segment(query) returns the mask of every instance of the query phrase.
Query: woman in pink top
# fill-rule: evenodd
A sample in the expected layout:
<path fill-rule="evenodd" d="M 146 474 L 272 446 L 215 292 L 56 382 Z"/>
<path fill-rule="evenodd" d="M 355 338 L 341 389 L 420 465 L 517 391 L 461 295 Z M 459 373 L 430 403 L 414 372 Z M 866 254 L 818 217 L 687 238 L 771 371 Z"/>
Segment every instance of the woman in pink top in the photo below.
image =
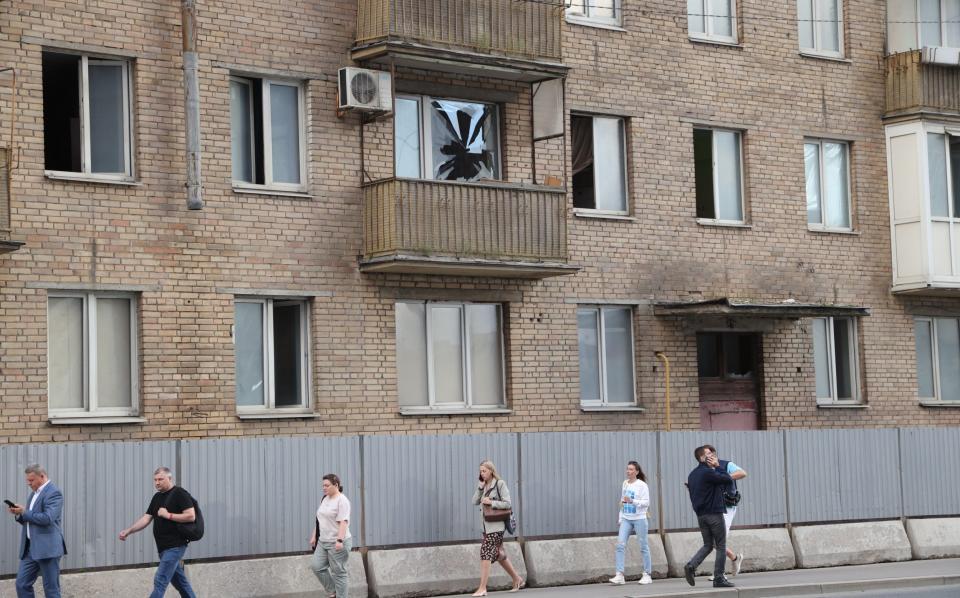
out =
<path fill-rule="evenodd" d="M 311 567 L 330 598 L 348 598 L 347 583 L 348 579 L 347 568 L 348 557 L 352 546 L 352 537 L 349 531 L 350 503 L 346 496 L 342 494 L 342 488 L 339 478 L 334 474 L 323 475 L 323 496 L 316 514 L 315 528 L 310 539 L 310 545 L 314 552 Z"/>

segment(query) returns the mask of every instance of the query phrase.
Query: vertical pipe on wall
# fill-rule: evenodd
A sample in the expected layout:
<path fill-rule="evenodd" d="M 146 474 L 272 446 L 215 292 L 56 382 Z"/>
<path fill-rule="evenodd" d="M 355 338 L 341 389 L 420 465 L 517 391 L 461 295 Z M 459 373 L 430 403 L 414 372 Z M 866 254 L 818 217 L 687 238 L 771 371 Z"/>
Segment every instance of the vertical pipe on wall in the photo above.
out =
<path fill-rule="evenodd" d="M 187 208 L 193 210 L 203 209 L 201 182 L 200 114 L 200 105 L 198 71 L 198 58 L 196 47 L 197 37 L 195 0 L 182 0 L 181 9 L 181 26 L 182 32 L 185 105 L 187 180 Z"/>

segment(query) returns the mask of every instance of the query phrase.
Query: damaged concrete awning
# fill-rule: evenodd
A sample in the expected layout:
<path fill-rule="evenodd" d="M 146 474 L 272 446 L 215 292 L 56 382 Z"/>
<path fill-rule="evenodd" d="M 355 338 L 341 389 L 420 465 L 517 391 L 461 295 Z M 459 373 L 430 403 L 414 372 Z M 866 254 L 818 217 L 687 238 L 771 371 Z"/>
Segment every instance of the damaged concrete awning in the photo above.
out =
<path fill-rule="evenodd" d="M 697 318 L 713 316 L 777 319 L 796 319 L 834 316 L 839 317 L 849 317 L 868 316 L 870 311 L 866 307 L 836 304 L 815 304 L 801 303 L 791 298 L 779 302 L 761 301 L 724 297 L 722 298 L 684 302 L 658 301 L 654 303 L 654 314 L 658 316 L 668 316 L 686 318 Z"/>

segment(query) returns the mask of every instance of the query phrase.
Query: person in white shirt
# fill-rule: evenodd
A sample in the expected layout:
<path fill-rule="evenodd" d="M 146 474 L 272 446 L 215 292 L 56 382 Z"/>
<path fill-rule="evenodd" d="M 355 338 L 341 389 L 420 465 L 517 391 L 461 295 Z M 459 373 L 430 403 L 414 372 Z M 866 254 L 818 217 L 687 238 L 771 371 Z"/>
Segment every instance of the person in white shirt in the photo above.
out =
<path fill-rule="evenodd" d="M 349 520 L 351 516 L 351 504 L 342 491 L 342 486 L 339 477 L 334 474 L 323 475 L 322 482 L 324 495 L 317 510 L 314 529 L 310 539 L 310 545 L 314 552 L 311 567 L 330 598 L 348 598 L 348 578 L 347 565 L 352 543 L 352 537 L 349 530 Z"/>
<path fill-rule="evenodd" d="M 726 551 L 727 558 L 732 567 L 732 575 L 737 576 L 741 570 L 744 556 L 743 552 L 736 553 L 730 548 L 729 540 L 732 523 L 736 515 L 737 510 L 737 506 L 727 504 L 724 519 L 726 530 L 726 537 L 728 540 Z M 733 481 L 728 491 L 732 493 L 737 492 L 736 481 L 743 479 L 747 476 L 747 472 L 731 461 L 720 460 L 715 447 L 708 444 L 702 447 L 706 450 L 705 455 L 711 455 L 718 460 L 723 471 L 729 474 Z M 713 579 L 712 575 L 709 579 Z"/>
<path fill-rule="evenodd" d="M 608 581 L 616 585 L 624 585 L 625 555 L 626 548 L 631 532 L 635 533 L 642 553 L 644 572 L 638 583 L 643 584 L 651 584 L 652 564 L 648 541 L 648 510 L 650 503 L 650 496 L 645 475 L 637 461 L 629 461 L 626 470 L 627 479 L 622 484 L 618 519 L 619 533 L 616 548 L 616 575 Z"/>

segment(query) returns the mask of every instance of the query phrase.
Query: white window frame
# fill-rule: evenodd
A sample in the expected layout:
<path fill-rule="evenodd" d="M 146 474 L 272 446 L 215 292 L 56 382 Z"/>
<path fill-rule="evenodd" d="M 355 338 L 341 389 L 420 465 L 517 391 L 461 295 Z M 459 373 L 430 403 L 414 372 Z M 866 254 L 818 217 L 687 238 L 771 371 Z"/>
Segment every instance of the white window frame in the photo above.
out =
<path fill-rule="evenodd" d="M 619 121 L 621 136 L 621 166 L 623 170 L 623 180 L 624 194 L 623 201 L 625 210 L 606 210 L 586 208 L 575 208 L 575 212 L 602 215 L 626 216 L 630 215 L 630 198 L 628 152 L 628 119 L 621 116 L 572 112 L 571 117 L 575 116 L 579 118 L 589 118 L 593 128 L 593 121 L 599 118 L 613 119 Z M 595 178 L 594 183 L 594 194 L 595 206 L 597 199 Z M 572 191 L 572 177 L 570 183 Z M 596 168 L 593 169 L 596 177 Z M 594 146 L 594 158 L 596 154 Z"/>
<path fill-rule="evenodd" d="M 44 53 L 79 56 L 79 88 L 81 151 L 81 171 L 44 170 L 45 175 L 65 179 L 91 179 L 116 182 L 129 182 L 133 180 L 134 164 L 134 144 L 131 114 L 132 110 L 132 95 L 130 82 L 131 60 L 119 58 L 101 57 L 51 48 Z M 124 161 L 125 167 L 123 172 L 113 173 L 95 173 L 91 171 L 91 156 L 89 82 L 89 67 L 91 63 L 95 65 L 116 65 L 121 66 L 122 79 L 123 109 Z"/>
<path fill-rule="evenodd" d="M 592 408 L 602 407 L 607 408 L 623 407 L 628 408 L 637 406 L 637 398 L 636 389 L 637 385 L 635 347 L 636 341 L 634 319 L 634 311 L 631 307 L 625 306 L 590 305 L 577 305 L 578 316 L 580 311 L 592 311 L 597 319 L 598 341 L 598 374 L 600 378 L 600 390 L 601 396 L 598 401 L 581 401 L 581 407 Z M 625 311 L 629 312 L 630 330 L 630 358 L 632 366 L 632 377 L 633 381 L 632 396 L 632 402 L 609 402 L 607 386 L 608 381 L 606 365 L 605 319 L 602 313 L 606 311 Z"/>
<path fill-rule="evenodd" d="M 920 49 L 924 47 L 952 47 L 945 45 L 947 38 L 947 22 L 944 18 L 946 11 L 946 0 L 939 0 L 939 7 L 938 22 L 940 29 L 941 46 L 924 46 L 922 40 L 922 30 L 924 23 L 919 15 L 919 6 L 917 0 L 910 0 L 913 8 L 912 13 L 915 29 L 915 39 L 917 47 L 911 49 Z M 889 30 L 890 22 L 887 22 L 885 32 L 888 41 L 890 39 Z M 906 50 L 906 48 L 896 50 L 896 52 L 901 52 Z M 897 2 L 903 0 L 893 0 Z M 889 46 L 887 51 L 890 52 Z"/>
<path fill-rule="evenodd" d="M 808 230 L 834 232 L 850 232 L 854 230 L 853 224 L 853 201 L 851 179 L 851 158 L 850 143 L 846 141 L 823 138 L 804 138 L 804 144 L 818 144 L 818 163 L 819 173 L 818 183 L 821 205 L 821 223 L 810 223 L 808 214 Z M 827 206 L 825 190 L 823 182 L 824 164 L 824 152 L 823 147 L 824 143 L 830 143 L 843 145 L 846 157 L 846 165 L 845 180 L 847 189 L 848 215 L 849 227 L 833 227 L 825 224 L 829 219 L 827 215 Z"/>
<path fill-rule="evenodd" d="M 432 100 L 451 101 L 492 106 L 495 111 L 494 115 L 495 119 L 494 126 L 497 132 L 496 159 L 497 181 L 503 181 L 503 155 L 502 151 L 503 143 L 501 131 L 501 112 L 499 103 L 470 99 L 411 94 L 397 94 L 397 98 L 416 102 L 419 122 L 420 144 L 420 178 L 415 180 L 425 180 L 465 184 L 470 184 L 470 182 L 460 181 L 449 181 L 433 178 L 432 129 L 432 120 L 424 107 Z M 394 151 L 396 153 L 396 140 L 392 139 Z M 396 156 L 394 156 L 394 173 L 396 170 Z"/>
<path fill-rule="evenodd" d="M 308 176 L 306 155 L 307 151 L 307 132 L 305 106 L 305 82 L 300 80 L 238 75 L 231 75 L 230 80 L 247 84 L 250 90 L 252 154 L 251 154 L 254 176 L 256 172 L 256 138 L 253 111 L 255 107 L 252 88 L 259 80 L 261 87 L 261 110 L 263 157 L 264 184 L 242 181 L 232 180 L 233 189 L 254 191 L 271 190 L 295 193 L 305 193 L 308 188 Z M 279 85 L 297 88 L 298 131 L 300 182 L 296 184 L 273 181 L 271 102 L 270 85 Z"/>
<path fill-rule="evenodd" d="M 952 253 L 960 242 L 954 230 L 956 224 L 960 224 L 960 216 L 955 209 L 953 171 L 951 160 L 950 140 L 955 137 L 960 142 L 960 129 L 937 123 L 926 125 L 923 130 L 924 152 L 927 152 L 928 136 L 932 134 L 941 134 L 944 138 L 944 150 L 945 162 L 944 171 L 946 175 L 946 197 L 948 212 L 947 216 L 933 215 L 933 205 L 932 189 L 930 189 L 930 156 L 927 154 L 926 169 L 922 174 L 925 180 L 927 211 L 931 225 L 935 223 L 944 223 L 948 225 L 949 247 Z M 960 276 L 960 263 L 955 259 L 951 259 L 952 267 L 951 276 Z M 928 250 L 932 252 L 933 247 L 932 242 L 928 239 Z M 931 252 L 929 260 L 934 258 Z"/>
<path fill-rule="evenodd" d="M 713 182 L 713 192 L 714 218 L 697 217 L 698 221 L 714 224 L 737 225 L 743 226 L 747 221 L 746 196 L 744 172 L 745 168 L 743 142 L 743 131 L 737 129 L 695 126 L 694 130 L 706 130 L 711 132 L 711 171 Z M 720 191 L 717 161 L 718 156 L 715 132 L 727 132 L 736 134 L 739 156 L 739 190 L 740 210 L 742 216 L 740 220 L 728 220 L 719 218 L 720 210 Z"/>
<path fill-rule="evenodd" d="M 584 0 L 582 12 L 574 7 L 571 2 L 567 0 L 568 7 L 565 10 L 565 15 L 567 22 L 582 25 L 608 27 L 620 29 L 623 23 L 623 0 L 613 0 L 614 17 L 612 18 L 595 16 L 591 14 L 594 7 L 592 4 L 597 0 Z"/>
<path fill-rule="evenodd" d="M 859 361 L 858 357 L 859 351 L 859 339 L 857 322 L 856 318 L 850 317 L 830 317 L 816 318 L 814 320 L 825 320 L 827 324 L 827 347 L 828 377 L 831 397 L 816 397 L 818 404 L 861 404 L 862 399 L 861 390 Z M 836 376 L 836 354 L 834 324 L 835 320 L 842 320 L 846 321 L 851 340 L 849 353 L 847 357 L 849 361 L 853 397 L 849 399 L 838 399 Z"/>
<path fill-rule="evenodd" d="M 264 380 L 264 405 L 250 406 L 242 406 L 237 404 L 236 394 L 233 401 L 238 414 L 288 413 L 300 413 L 308 411 L 312 408 L 312 394 L 311 390 L 312 372 L 310 322 L 310 302 L 304 299 L 294 298 L 273 298 L 238 296 L 234 301 L 236 315 L 236 304 L 242 303 L 257 304 L 261 306 L 262 335 L 263 343 L 262 353 Z M 301 363 L 300 374 L 300 385 L 302 400 L 301 405 L 276 407 L 276 401 L 274 360 L 275 348 L 273 329 L 274 306 L 300 305 L 301 340 L 300 355 Z M 236 349 L 236 337 L 235 328 L 231 326 L 233 344 Z"/>
<path fill-rule="evenodd" d="M 838 51 L 827 50 L 822 48 L 822 42 L 818 25 L 822 16 L 819 12 L 819 3 L 815 0 L 811 0 L 811 11 L 813 22 L 813 37 L 814 47 L 810 48 L 799 46 L 799 49 L 802 54 L 821 57 L 836 58 L 845 58 L 844 19 L 843 0 L 836 0 L 838 19 L 836 24 L 838 32 Z M 798 16 L 798 30 L 800 25 Z M 798 46 L 799 44 L 799 34 L 798 36 Z"/>
<path fill-rule="evenodd" d="M 919 396 L 920 401 L 925 403 L 938 402 L 948 405 L 960 404 L 958 401 L 943 399 L 942 391 L 940 381 L 939 353 L 938 332 L 937 320 L 952 320 L 956 325 L 960 326 L 960 318 L 947 316 L 945 317 L 932 317 L 925 316 L 914 318 L 915 322 L 921 322 L 925 323 L 929 326 L 931 347 L 930 352 L 932 363 L 932 368 L 934 396 L 930 397 L 923 396 Z M 919 382 L 918 384 L 918 396 L 919 394 Z"/>
<path fill-rule="evenodd" d="M 140 392 L 137 301 L 135 294 L 119 292 L 52 291 L 48 293 L 47 310 L 47 320 L 49 324 L 49 298 L 73 298 L 82 300 L 83 356 L 83 408 L 51 408 L 48 401 L 48 415 L 51 419 L 66 418 L 77 418 L 130 417 L 139 415 Z M 97 328 L 97 299 L 124 299 L 129 301 L 130 327 L 130 349 L 131 406 L 122 408 L 98 408 L 98 380 L 95 374 L 98 365 Z M 50 369 L 49 350 L 50 338 L 53 333 L 48 324 L 47 378 L 49 391 Z"/>
<path fill-rule="evenodd" d="M 700 14 L 704 19 L 704 33 L 692 32 L 690 25 L 690 14 L 698 14 L 687 11 L 688 29 L 688 38 L 695 41 L 704 41 L 716 43 L 735 45 L 739 43 L 738 21 L 737 10 L 737 0 L 730 0 L 731 14 L 729 18 L 731 19 L 731 35 L 727 36 L 719 35 L 712 32 L 711 14 L 708 7 L 709 0 L 698 0 L 701 5 L 701 10 Z"/>

